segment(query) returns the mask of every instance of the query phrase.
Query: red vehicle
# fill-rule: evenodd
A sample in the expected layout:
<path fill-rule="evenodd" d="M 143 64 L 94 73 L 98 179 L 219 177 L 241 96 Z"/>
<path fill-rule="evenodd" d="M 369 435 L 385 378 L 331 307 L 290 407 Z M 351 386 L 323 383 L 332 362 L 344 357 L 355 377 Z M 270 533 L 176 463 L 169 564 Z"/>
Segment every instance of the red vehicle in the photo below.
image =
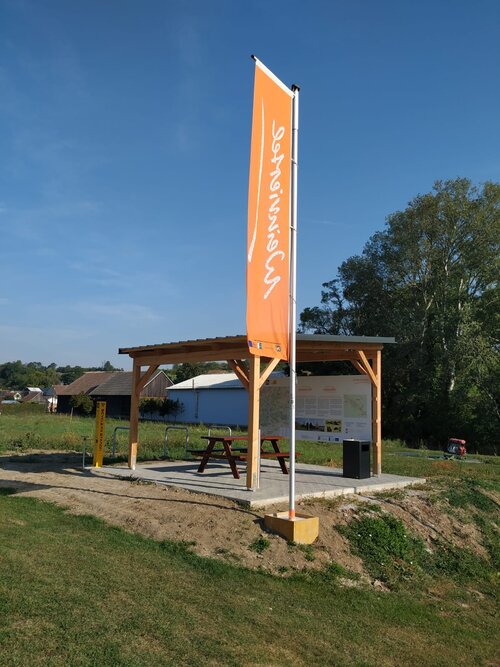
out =
<path fill-rule="evenodd" d="M 466 456 L 467 452 L 465 445 L 466 441 L 461 439 L 453 438 L 448 438 L 447 453 L 453 456 L 464 457 Z"/>

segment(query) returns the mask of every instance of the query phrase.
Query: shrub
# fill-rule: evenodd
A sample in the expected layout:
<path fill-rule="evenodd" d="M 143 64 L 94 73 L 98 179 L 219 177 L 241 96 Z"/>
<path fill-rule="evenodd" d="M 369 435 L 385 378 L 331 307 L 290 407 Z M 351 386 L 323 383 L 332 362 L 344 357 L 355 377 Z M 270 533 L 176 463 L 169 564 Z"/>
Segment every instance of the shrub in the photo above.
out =
<path fill-rule="evenodd" d="M 270 541 L 266 538 L 264 536 L 260 536 L 260 537 L 256 539 L 251 543 L 249 548 L 259 554 L 261 554 L 270 547 Z"/>
<path fill-rule="evenodd" d="M 139 406 L 140 412 L 145 414 L 150 415 L 157 413 L 161 414 L 161 409 L 163 404 L 163 400 L 158 398 L 145 398 L 140 400 Z"/>
<path fill-rule="evenodd" d="M 178 400 L 154 398 L 145 398 L 140 401 L 139 407 L 141 412 L 149 415 L 158 414 L 162 416 L 170 415 L 176 417 L 184 411 L 183 404 Z"/>
<path fill-rule="evenodd" d="M 70 401 L 70 405 L 74 412 L 81 415 L 86 416 L 90 415 L 93 409 L 94 404 L 92 398 L 83 392 L 78 394 L 71 397 Z"/>
<path fill-rule="evenodd" d="M 184 406 L 180 400 L 165 399 L 164 404 L 164 408 L 165 412 L 161 414 L 170 415 L 176 419 L 184 410 Z"/>

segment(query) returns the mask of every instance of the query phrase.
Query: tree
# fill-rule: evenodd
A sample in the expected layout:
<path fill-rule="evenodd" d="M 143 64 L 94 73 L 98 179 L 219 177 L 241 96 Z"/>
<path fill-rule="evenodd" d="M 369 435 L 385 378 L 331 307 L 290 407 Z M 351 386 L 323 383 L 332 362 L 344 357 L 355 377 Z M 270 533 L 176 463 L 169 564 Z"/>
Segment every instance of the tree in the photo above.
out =
<path fill-rule="evenodd" d="M 139 409 L 141 413 L 146 414 L 150 416 L 157 413 L 160 414 L 163 404 L 164 399 L 158 398 L 142 398 L 139 403 Z"/>
<path fill-rule="evenodd" d="M 0 365 L 0 387 L 4 387 L 10 389 L 22 389 L 28 386 L 34 386 L 42 388 L 61 383 L 68 385 L 80 377 L 87 371 L 92 371 L 103 370 L 107 371 L 124 370 L 113 367 L 109 361 L 103 362 L 102 366 L 98 367 L 84 368 L 80 366 L 59 366 L 58 368 L 54 362 L 46 366 L 39 362 L 32 362 L 24 363 L 19 360 L 12 362 L 7 362 Z"/>
<path fill-rule="evenodd" d="M 0 386 L 10 389 L 20 389 L 28 385 L 29 379 L 28 371 L 24 365 L 20 360 L 10 362 L 6 362 L 0 366 Z"/>
<path fill-rule="evenodd" d="M 53 366 L 45 367 L 39 362 L 31 362 L 24 364 L 19 360 L 14 362 L 8 362 L 0 365 L 0 386 L 12 389 L 22 389 L 28 386 L 46 387 L 59 382 L 59 376 Z"/>
<path fill-rule="evenodd" d="M 176 419 L 178 415 L 182 413 L 184 410 L 183 404 L 179 400 L 155 398 L 142 398 L 139 404 L 140 412 L 151 416 L 154 414 L 158 414 L 161 416 L 171 415 Z"/>
<path fill-rule="evenodd" d="M 80 366 L 73 366 L 65 365 L 67 366 L 57 368 L 57 373 L 58 371 L 60 377 L 61 383 L 66 385 L 70 384 L 80 377 L 85 373 L 86 369 Z"/>
<path fill-rule="evenodd" d="M 227 363 L 210 362 L 202 363 L 193 364 L 189 363 L 175 364 L 173 368 L 173 372 L 171 374 L 175 376 L 175 382 L 178 383 L 192 378 L 198 375 L 205 374 L 211 371 L 229 372 L 229 368 Z"/>
<path fill-rule="evenodd" d="M 184 412 L 184 406 L 182 402 L 178 399 L 170 399 L 166 398 L 163 402 L 160 413 L 163 417 L 167 415 L 171 416 L 176 420 L 178 416 Z"/>
<path fill-rule="evenodd" d="M 123 371 L 123 368 L 117 368 L 113 366 L 109 360 L 101 363 L 101 366 L 98 368 L 92 370 L 94 370 L 113 371 Z"/>
<path fill-rule="evenodd" d="M 417 196 L 406 209 L 389 215 L 385 231 L 376 233 L 367 243 L 361 256 L 351 257 L 340 266 L 337 278 L 323 285 L 321 306 L 305 309 L 301 316 L 301 330 L 322 333 L 349 333 L 359 335 L 391 335 L 396 337 L 398 346 L 388 346 L 384 352 L 384 395 L 386 432 L 413 441 L 441 442 L 457 431 L 473 443 L 492 449 L 500 431 L 499 362 L 499 314 L 500 294 L 498 280 L 500 273 L 500 184 L 485 183 L 482 188 L 474 187 L 468 179 L 461 179 L 436 183 L 432 193 Z"/>
<path fill-rule="evenodd" d="M 70 405 L 73 410 L 78 414 L 85 416 L 90 415 L 93 409 L 94 404 L 92 398 L 83 392 L 78 394 L 71 397 L 70 401 Z"/>

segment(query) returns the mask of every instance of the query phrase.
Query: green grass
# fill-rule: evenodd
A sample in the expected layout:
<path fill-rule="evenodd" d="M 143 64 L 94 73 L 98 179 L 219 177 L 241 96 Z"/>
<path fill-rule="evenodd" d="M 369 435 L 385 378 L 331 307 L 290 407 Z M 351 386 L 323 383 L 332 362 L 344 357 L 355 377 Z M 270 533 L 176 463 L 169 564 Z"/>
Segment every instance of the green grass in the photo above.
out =
<path fill-rule="evenodd" d="M 401 521 L 392 515 L 383 512 L 376 506 L 365 507 L 361 515 L 338 530 L 349 539 L 354 550 L 362 559 L 368 572 L 392 588 L 398 588 L 409 583 L 422 589 L 429 585 L 429 578 L 444 577 L 453 580 L 456 584 L 467 585 L 473 582 L 482 590 L 491 591 L 497 583 L 500 570 L 500 522 L 499 505 L 489 493 L 493 491 L 500 492 L 500 484 L 497 480 L 485 480 L 458 475 L 454 478 L 444 476 L 434 480 L 430 499 L 440 511 L 453 514 L 464 523 L 474 522 L 481 535 L 482 543 L 488 555 L 484 558 L 466 549 L 461 549 L 446 541 L 435 539 L 430 551 L 421 539 L 410 534 Z M 384 498 L 395 494 L 379 494 Z M 457 474 L 463 470 L 456 467 Z"/>
<path fill-rule="evenodd" d="M 482 535 L 482 542 L 496 571 L 500 573 L 500 521 L 499 504 L 487 493 L 493 491 L 500 492 L 500 483 L 495 481 L 467 478 L 456 480 L 451 484 L 440 483 L 444 488 L 437 493 L 437 497 L 447 502 L 451 512 L 459 512 L 462 519 L 474 522 Z"/>
<path fill-rule="evenodd" d="M 370 513 L 352 521 L 346 526 L 338 529 L 350 540 L 356 553 L 363 559 L 365 566 L 372 577 L 392 586 L 414 578 L 425 558 L 426 553 L 423 541 L 409 534 L 400 520 L 389 514 L 378 515 L 374 516 Z"/>
<path fill-rule="evenodd" d="M 442 593 L 439 598 L 428 597 L 409 588 L 391 594 L 365 588 L 342 588 L 336 583 L 343 569 L 332 563 L 332 570 L 281 578 L 196 556 L 185 543 L 157 542 L 107 526 L 92 517 L 70 515 L 47 503 L 14 495 L 0 495 L 0 664 L 12 666 L 147 665 L 333 665 L 337 666 L 470 665 L 493 664 L 496 649 L 493 629 L 495 601 L 487 592 L 479 601 L 473 592 L 461 587 L 460 595 Z"/>
<path fill-rule="evenodd" d="M 22 453 L 33 448 L 46 451 L 63 450 L 81 452 L 85 443 L 87 451 L 92 451 L 95 433 L 95 418 L 63 415 L 39 414 L 19 414 L 12 411 L 0 415 L 0 452 L 11 451 Z M 179 424 L 168 424 L 141 420 L 139 427 L 139 460 L 154 460 L 163 457 L 165 430 L 167 426 L 179 426 Z M 183 458 L 185 454 L 185 433 L 179 430 L 171 430 L 168 437 L 169 453 L 175 458 Z M 116 427 L 128 427 L 128 420 L 107 419 L 105 430 L 105 457 L 110 457 L 112 452 L 113 432 Z M 198 426 L 189 426 L 189 446 L 202 449 L 207 443 L 200 437 L 207 434 L 207 427 L 202 425 Z M 128 451 L 128 431 L 119 430 L 116 435 L 118 461 L 126 459 Z"/>
<path fill-rule="evenodd" d="M 298 549 L 304 553 L 304 556 L 307 561 L 312 562 L 315 560 L 314 547 L 312 544 L 300 544 L 290 540 L 287 544 L 289 551 L 294 549 Z"/>
<path fill-rule="evenodd" d="M 267 538 L 263 536 L 259 536 L 250 544 L 249 548 L 257 553 L 261 554 L 270 547 L 270 542 Z"/>
<path fill-rule="evenodd" d="M 493 664 L 496 651 L 494 629 L 499 562 L 498 506 L 490 492 L 500 490 L 498 461 L 493 457 L 479 457 L 481 464 L 426 459 L 429 452 L 420 449 L 418 458 L 393 455 L 407 450 L 401 442 L 384 441 L 383 471 L 433 479 L 433 502 L 476 523 L 488 555 L 485 559 L 443 543 L 434 543 L 432 553 L 396 519 L 380 511 L 363 513 L 344 530 L 355 552 L 361 556 L 368 571 L 387 585 L 390 592 L 381 592 L 357 583 L 356 588 L 342 588 L 338 580 L 355 577 L 334 561 L 323 569 L 292 574 L 282 567 L 283 578 L 196 556 L 187 542 L 157 542 L 110 527 L 92 517 L 74 517 L 49 504 L 16 495 L 11 488 L 0 489 L 0 665 L 196 665 L 301 665 L 372 666 Z M 25 452 L 30 449 L 81 451 L 86 436 L 88 451 L 92 447 L 94 419 L 42 414 L 11 414 L 0 415 L 0 451 Z M 342 466 L 342 446 L 301 441 L 298 445 L 302 462 Z M 165 424 L 141 422 L 139 458 L 152 459 L 162 457 Z M 169 445 L 173 457 L 184 458 L 183 433 L 172 431 Z M 206 427 L 189 427 L 191 446 L 203 448 Z M 106 455 L 110 455 L 113 429 L 128 422 L 108 420 L 106 426 Z M 263 535 L 248 547 L 262 554 L 270 542 Z M 127 457 L 127 433 L 118 435 L 119 458 Z M 301 549 L 314 560 L 313 548 L 289 545 Z"/>
<path fill-rule="evenodd" d="M 446 499 L 451 507 L 465 509 L 467 510 L 471 508 L 484 512 L 493 513 L 499 509 L 498 504 L 491 498 L 483 492 L 481 485 L 476 479 L 466 478 L 457 481 L 454 485 L 447 486 L 442 493 L 442 497 Z M 500 490 L 500 484 L 497 489 Z"/>
<path fill-rule="evenodd" d="M 31 449 L 82 451 L 85 436 L 87 450 L 92 451 L 95 425 L 94 418 L 75 417 L 71 419 L 68 415 L 31 414 L 19 414 L 11 410 L 0 415 L 0 452 L 13 451 L 21 453 Z M 384 440 L 382 450 L 382 468 L 385 473 L 431 478 L 473 479 L 485 482 L 500 480 L 500 465 L 497 457 L 473 456 L 482 463 L 474 464 L 456 460 L 430 460 L 427 456 L 437 456 L 439 452 L 424 450 L 415 450 L 419 457 L 398 456 L 398 454 L 412 452 L 400 441 Z M 335 443 L 321 443 L 310 441 L 298 441 L 297 448 L 301 455 L 299 462 L 342 467 L 342 445 Z M 140 421 L 138 460 L 153 460 L 162 458 L 166 424 Z M 173 458 L 185 458 L 185 435 L 181 430 L 169 431 L 169 451 Z M 207 427 L 202 425 L 188 425 L 190 448 L 203 448 L 207 443 L 200 437 L 207 434 Z M 106 425 L 105 457 L 109 460 L 112 448 L 112 438 L 115 427 L 129 426 L 127 420 L 107 419 Z M 128 432 L 117 431 L 117 448 L 118 460 L 125 461 L 128 451 Z M 288 447 L 285 440 L 283 447 Z"/>
<path fill-rule="evenodd" d="M 427 458 L 439 456 L 443 452 L 421 449 L 415 450 L 405 447 L 401 441 L 384 440 L 382 448 L 382 470 L 387 473 L 429 478 L 468 479 L 500 481 L 500 461 L 498 457 L 481 455 L 470 455 L 464 460 L 454 459 L 450 460 Z M 418 454 L 418 456 L 399 456 L 407 453 Z M 469 463 L 468 458 L 480 461 L 480 463 Z"/>
<path fill-rule="evenodd" d="M 488 592 L 494 584 L 498 574 L 497 559 L 491 554 L 491 559 L 484 559 L 468 550 L 459 548 L 447 543 L 435 541 L 431 551 L 425 548 L 424 542 L 419 538 L 409 534 L 402 522 L 389 513 L 375 516 L 368 515 L 352 521 L 349 525 L 338 529 L 351 541 L 355 551 L 362 559 L 371 576 L 383 582 L 392 588 L 397 589 L 406 584 L 418 585 L 421 590 L 429 585 L 430 578 L 438 577 L 452 579 L 458 584 L 465 585 L 473 583 Z"/>

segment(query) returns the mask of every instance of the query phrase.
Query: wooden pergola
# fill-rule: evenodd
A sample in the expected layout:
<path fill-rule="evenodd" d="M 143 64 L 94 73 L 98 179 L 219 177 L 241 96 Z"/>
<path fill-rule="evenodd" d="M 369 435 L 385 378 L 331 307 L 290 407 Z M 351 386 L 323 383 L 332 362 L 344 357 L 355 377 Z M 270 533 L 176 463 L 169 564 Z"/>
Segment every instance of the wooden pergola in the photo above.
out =
<path fill-rule="evenodd" d="M 141 391 L 160 365 L 214 361 L 227 361 L 249 394 L 247 480 L 247 489 L 255 489 L 257 485 L 259 457 L 259 422 L 260 390 L 280 361 L 250 355 L 246 335 L 217 338 L 192 340 L 119 349 L 119 354 L 127 354 L 133 359 L 133 374 L 130 419 L 130 430 L 128 466 L 135 470 L 138 444 L 139 399 Z M 384 344 L 395 343 L 395 338 L 297 334 L 296 343 L 297 362 L 350 361 L 358 371 L 368 376 L 372 385 L 372 467 L 374 475 L 381 475 L 381 355 Z"/>

